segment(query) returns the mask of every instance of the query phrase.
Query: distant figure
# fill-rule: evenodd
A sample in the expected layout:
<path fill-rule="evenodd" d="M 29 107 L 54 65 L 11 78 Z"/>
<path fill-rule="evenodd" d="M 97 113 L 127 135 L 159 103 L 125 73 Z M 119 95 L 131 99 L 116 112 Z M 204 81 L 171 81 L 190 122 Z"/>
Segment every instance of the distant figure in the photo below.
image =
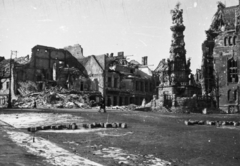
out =
<path fill-rule="evenodd" d="M 103 108 L 103 112 L 106 113 L 105 102 L 104 98 L 102 98 L 99 104 L 100 104 L 100 108 L 98 112 L 102 112 L 101 111 Z"/>
<path fill-rule="evenodd" d="M 35 99 L 34 103 L 33 108 L 37 108 L 37 104 Z"/>

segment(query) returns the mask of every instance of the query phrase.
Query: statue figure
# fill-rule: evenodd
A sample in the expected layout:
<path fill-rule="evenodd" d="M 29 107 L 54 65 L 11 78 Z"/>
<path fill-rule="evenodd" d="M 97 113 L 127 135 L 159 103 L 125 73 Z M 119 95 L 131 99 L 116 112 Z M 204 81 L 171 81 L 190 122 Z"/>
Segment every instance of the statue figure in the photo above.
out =
<path fill-rule="evenodd" d="M 174 85 L 175 85 L 175 80 L 176 82 L 175 78 L 175 74 L 173 72 L 171 75 L 171 84 Z"/>
<path fill-rule="evenodd" d="M 164 81 L 163 72 L 161 72 L 160 71 L 159 76 L 160 85 L 163 84 Z"/>
<path fill-rule="evenodd" d="M 210 30 L 215 31 L 221 31 L 222 26 L 224 26 L 225 25 L 224 14 L 225 5 L 221 2 L 218 2 L 218 9 L 216 13 L 214 15 L 212 23 L 210 26 Z"/>
<path fill-rule="evenodd" d="M 187 69 L 189 69 L 191 64 L 191 58 L 189 57 L 187 61 Z"/>
<path fill-rule="evenodd" d="M 183 9 L 179 9 L 180 5 L 180 3 L 177 3 L 175 9 L 171 10 L 170 12 L 172 16 L 172 18 L 173 24 L 180 25 L 182 25 L 183 21 L 183 15 L 182 17 L 183 11 Z"/>
<path fill-rule="evenodd" d="M 170 85 L 170 79 L 168 75 L 166 75 L 164 79 L 164 85 Z"/>
<path fill-rule="evenodd" d="M 192 85 L 192 79 L 191 81 L 192 74 L 190 74 L 188 75 L 189 85 Z"/>
<path fill-rule="evenodd" d="M 171 62 L 169 58 L 167 60 L 168 70 L 172 69 L 171 68 Z"/>

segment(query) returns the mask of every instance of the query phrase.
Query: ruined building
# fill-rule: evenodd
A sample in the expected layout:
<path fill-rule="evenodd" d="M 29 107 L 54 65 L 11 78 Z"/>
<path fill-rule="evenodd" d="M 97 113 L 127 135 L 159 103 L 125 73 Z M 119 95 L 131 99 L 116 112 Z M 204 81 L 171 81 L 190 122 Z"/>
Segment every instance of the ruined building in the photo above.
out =
<path fill-rule="evenodd" d="M 26 57 L 22 57 L 11 59 L 13 60 L 8 59 L 0 58 L 1 62 L 0 60 L 0 106 L 2 105 L 6 105 L 8 101 L 9 96 L 9 92 L 11 93 L 12 99 L 16 99 L 16 97 L 14 91 L 15 86 L 14 81 L 9 81 L 11 76 L 11 80 L 14 80 L 13 68 L 15 68 L 15 66 L 19 66 L 24 65 L 28 63 L 29 63 L 29 56 L 24 56 Z M 12 90 L 12 91 L 10 90 L 11 88 Z M 11 72 L 13 73 L 10 73 Z"/>
<path fill-rule="evenodd" d="M 240 53 L 240 38 L 239 34 L 240 20 L 240 12 L 239 5 L 236 6 L 226 7 L 223 3 L 219 2 L 217 11 L 214 16 L 211 24 L 209 30 L 206 31 L 207 35 L 207 39 L 203 44 L 203 57 L 204 63 L 202 67 L 203 73 L 202 73 L 206 78 L 203 82 L 203 91 L 206 93 L 212 93 L 216 102 L 216 105 L 222 110 L 226 112 L 231 113 L 239 112 L 239 98 L 240 90 L 239 92 L 240 75 L 239 71 L 240 67 L 240 61 L 239 57 Z"/>
<path fill-rule="evenodd" d="M 154 80 L 156 80 L 151 70 L 147 66 L 147 58 L 143 57 L 144 64 L 136 62 L 128 62 L 125 57 L 123 52 L 119 52 L 117 56 L 114 56 L 111 52 L 111 54 L 96 55 L 92 55 L 85 58 L 79 59 L 79 62 L 84 66 L 91 81 L 93 86 L 95 86 L 102 94 L 105 98 L 106 105 L 110 106 L 134 104 L 141 105 L 144 98 L 148 103 L 152 99 L 152 95 L 156 93 L 155 89 L 156 85 Z"/>
<path fill-rule="evenodd" d="M 36 91 L 44 91 L 53 87 L 74 91 L 74 93 L 89 94 L 89 99 L 98 102 L 101 96 L 105 97 L 106 105 L 110 106 L 136 104 L 141 105 L 143 100 L 149 102 L 154 94 L 156 94 L 156 86 L 158 81 L 156 75 L 147 67 L 147 56 L 143 57 L 143 62 L 141 64 L 135 61 L 129 62 L 125 59 L 124 52 L 119 52 L 117 56 L 112 55 L 114 54 L 93 55 L 85 57 L 83 55 L 83 48 L 79 45 L 69 46 L 62 49 L 40 45 L 36 45 L 32 49 L 31 57 L 24 63 L 13 63 L 12 72 L 13 70 L 12 79 L 12 92 L 15 94 L 25 96 L 29 93 L 26 87 L 29 85 Z M 4 98 L 3 102 L 6 102 L 9 92 L 9 73 L 10 69 L 3 66 L 9 65 L 9 60 L 4 60 L 2 63 L 3 70 L 9 71 L 3 75 L 1 79 L 3 83 L 4 88 L 0 88 L 2 92 L 6 92 Z"/>
<path fill-rule="evenodd" d="M 39 90 L 43 90 L 48 87 L 54 85 L 60 85 L 66 88 L 72 88 L 77 85 L 74 84 L 79 78 L 80 76 L 87 77 L 86 70 L 85 72 L 84 68 L 71 53 L 63 49 L 58 49 L 50 47 L 38 45 L 32 48 L 32 53 L 30 61 L 27 64 L 15 67 L 15 80 L 19 82 L 20 81 L 24 81 L 29 80 L 37 83 Z"/>

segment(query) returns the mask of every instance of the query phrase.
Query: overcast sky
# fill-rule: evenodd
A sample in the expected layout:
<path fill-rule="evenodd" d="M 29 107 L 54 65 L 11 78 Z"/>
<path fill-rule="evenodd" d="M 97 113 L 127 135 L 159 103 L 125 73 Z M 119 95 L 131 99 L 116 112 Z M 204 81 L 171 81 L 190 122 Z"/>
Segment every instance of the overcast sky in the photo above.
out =
<path fill-rule="evenodd" d="M 125 55 L 134 55 L 133 58 L 140 62 L 142 56 L 148 56 L 148 63 L 152 69 L 155 69 L 161 59 L 169 57 L 169 52 L 172 34 L 170 30 L 171 22 L 170 10 L 174 8 L 176 3 L 179 1 L 184 12 L 183 17 L 186 28 L 184 33 L 187 53 L 186 58 L 191 57 L 193 74 L 197 68 L 200 68 L 202 55 L 201 46 L 206 37 L 204 31 L 208 29 L 212 20 L 213 15 L 217 10 L 217 0 L 0 0 L 0 56 L 10 57 L 11 50 L 17 50 L 19 56 L 31 55 L 31 48 L 37 45 L 42 45 L 59 48 L 80 43 L 84 50 L 84 56 L 92 55 L 96 55 L 113 52 L 115 54 L 120 51 L 124 51 Z M 227 6 L 238 5 L 238 0 L 227 0 L 222 2 Z"/>

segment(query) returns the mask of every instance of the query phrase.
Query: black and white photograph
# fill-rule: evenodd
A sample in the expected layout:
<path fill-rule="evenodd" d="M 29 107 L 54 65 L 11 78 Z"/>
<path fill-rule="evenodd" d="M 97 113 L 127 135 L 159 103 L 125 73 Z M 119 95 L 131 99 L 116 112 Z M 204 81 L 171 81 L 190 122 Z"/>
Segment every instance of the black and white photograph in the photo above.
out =
<path fill-rule="evenodd" d="M 240 166 L 240 0 L 0 0 L 0 166 Z"/>

